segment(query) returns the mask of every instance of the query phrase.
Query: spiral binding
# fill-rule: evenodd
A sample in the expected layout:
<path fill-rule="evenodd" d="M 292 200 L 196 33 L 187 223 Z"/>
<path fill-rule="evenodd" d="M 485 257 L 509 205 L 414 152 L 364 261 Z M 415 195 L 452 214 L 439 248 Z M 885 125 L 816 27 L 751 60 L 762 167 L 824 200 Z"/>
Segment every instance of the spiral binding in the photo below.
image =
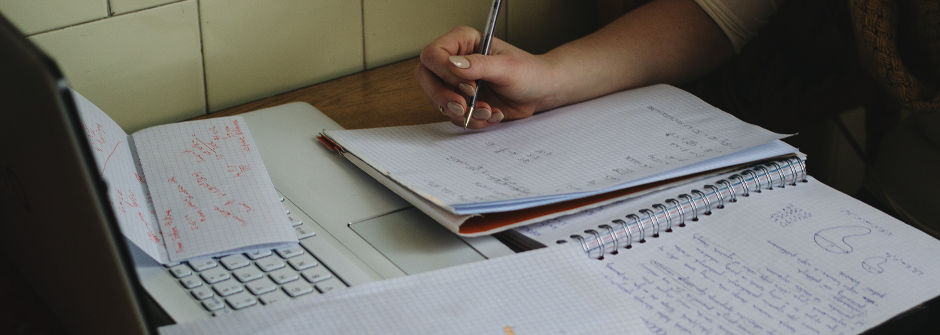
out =
<path fill-rule="evenodd" d="M 570 238 L 577 241 L 589 257 L 601 259 L 607 254 L 617 254 L 622 249 L 630 249 L 635 242 L 644 243 L 647 237 L 657 238 L 661 232 L 672 232 L 674 227 L 685 227 L 687 221 L 698 222 L 700 215 L 710 216 L 713 209 L 719 210 L 732 203 L 736 203 L 740 197 L 748 197 L 753 193 L 789 186 L 796 186 L 798 182 L 806 182 L 806 167 L 803 159 L 796 156 L 784 159 L 758 164 L 742 170 L 727 177 L 702 186 L 702 190 L 694 189 L 687 193 L 680 194 L 675 198 L 670 198 L 639 211 L 597 226 L 598 229 L 587 229 L 581 234 L 572 234 Z"/>

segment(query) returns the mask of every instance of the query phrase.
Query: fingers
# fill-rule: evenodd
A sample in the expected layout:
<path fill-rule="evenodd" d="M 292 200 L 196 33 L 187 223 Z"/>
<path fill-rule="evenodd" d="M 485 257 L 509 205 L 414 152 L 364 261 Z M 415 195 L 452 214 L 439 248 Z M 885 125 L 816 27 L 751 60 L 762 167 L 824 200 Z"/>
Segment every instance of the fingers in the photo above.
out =
<path fill-rule="evenodd" d="M 436 75 L 445 83 L 452 87 L 457 87 L 460 83 L 473 84 L 457 76 L 452 70 L 457 67 L 449 60 L 450 56 L 474 53 L 474 49 L 480 39 L 480 33 L 476 30 L 469 27 L 461 26 L 455 28 L 448 33 L 440 37 L 425 47 L 420 54 L 420 61 L 425 67 Z"/>
<path fill-rule="evenodd" d="M 470 122 L 468 123 L 467 128 L 472 129 L 482 129 L 499 123 L 504 117 L 502 111 L 498 108 L 493 107 L 485 102 L 478 102 L 475 107 L 471 116 Z M 458 126 L 463 126 L 465 118 L 464 120 L 463 117 L 459 120 Z"/>
<path fill-rule="evenodd" d="M 468 107 L 466 103 L 465 97 L 459 94 L 444 84 L 441 79 L 421 64 L 416 67 L 415 74 L 417 80 L 432 104 L 438 111 L 447 117 L 456 125 L 463 127 Z M 481 129 L 500 122 L 504 119 L 504 115 L 500 109 L 493 107 L 487 103 L 479 100 L 475 107 L 467 128 L 474 129 Z"/>

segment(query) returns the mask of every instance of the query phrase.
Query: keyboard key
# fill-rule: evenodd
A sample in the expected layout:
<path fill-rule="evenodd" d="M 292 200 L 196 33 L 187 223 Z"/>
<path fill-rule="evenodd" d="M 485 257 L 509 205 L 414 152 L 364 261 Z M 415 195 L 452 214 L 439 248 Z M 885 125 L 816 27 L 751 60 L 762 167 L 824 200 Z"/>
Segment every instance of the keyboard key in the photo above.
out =
<path fill-rule="evenodd" d="M 232 312 L 232 310 L 225 308 L 226 309 L 221 309 L 213 312 L 212 316 L 215 317 L 225 314 L 227 314 Z"/>
<path fill-rule="evenodd" d="M 197 299 L 200 300 L 204 300 L 213 296 L 214 296 L 214 292 L 207 286 L 201 286 L 191 290 L 191 294 Z"/>
<path fill-rule="evenodd" d="M 169 268 L 169 271 L 177 278 L 181 278 L 189 276 L 193 273 L 192 272 L 189 267 L 185 264 L 179 264 Z"/>
<path fill-rule="evenodd" d="M 243 283 L 251 281 L 262 278 L 264 274 L 260 270 L 253 266 L 248 267 L 244 267 L 236 270 L 232 272 L 236 279 Z"/>
<path fill-rule="evenodd" d="M 287 295 L 283 291 L 277 290 L 272 292 L 264 294 L 259 296 L 259 298 L 264 305 L 268 305 L 279 302 L 288 300 Z"/>
<path fill-rule="evenodd" d="M 269 279 L 265 277 L 248 283 L 245 285 L 252 294 L 259 295 L 276 290 L 277 285 Z"/>
<path fill-rule="evenodd" d="M 189 264 L 195 271 L 200 272 L 213 268 L 217 266 L 217 262 L 211 258 L 205 257 L 201 258 L 195 259 L 188 261 Z"/>
<path fill-rule="evenodd" d="M 257 304 L 257 299 L 253 296 L 245 292 L 241 292 L 233 295 L 225 299 L 232 308 L 236 310 L 242 309 Z"/>
<path fill-rule="evenodd" d="M 314 231 L 307 225 L 298 225 L 294 227 L 295 233 L 298 239 L 300 240 L 308 238 L 316 235 L 315 231 Z"/>
<path fill-rule="evenodd" d="M 289 259 L 288 262 L 293 268 L 299 271 L 303 270 L 317 266 L 317 262 L 313 256 L 309 254 L 305 254 L 300 256 Z"/>
<path fill-rule="evenodd" d="M 325 294 L 341 288 L 347 287 L 340 281 L 336 277 L 332 277 L 321 281 L 315 284 L 316 289 L 322 294 Z"/>
<path fill-rule="evenodd" d="M 223 269 L 217 267 L 205 271 L 200 274 L 203 279 L 206 283 L 213 284 L 217 283 L 230 278 L 230 274 Z"/>
<path fill-rule="evenodd" d="M 263 249 L 259 250 L 255 250 L 250 252 L 245 253 L 246 256 L 252 260 L 255 260 L 271 255 L 272 253 L 270 249 Z"/>
<path fill-rule="evenodd" d="M 190 289 L 200 286 L 204 283 L 202 281 L 199 277 L 195 276 L 190 276 L 180 280 L 180 282 L 185 288 Z"/>
<path fill-rule="evenodd" d="M 270 278 L 277 284 L 283 284 L 297 280 L 301 276 L 292 269 L 287 267 L 274 271 L 269 274 Z"/>
<path fill-rule="evenodd" d="M 213 289 L 217 292 L 219 296 L 225 297 L 243 291 L 243 286 L 239 282 L 230 279 L 230 280 L 223 281 L 213 285 Z"/>
<path fill-rule="evenodd" d="M 216 297 L 211 297 L 202 301 L 202 305 L 209 311 L 216 311 L 221 309 L 225 307 L 224 302 L 218 298 Z"/>
<path fill-rule="evenodd" d="M 250 261 L 245 256 L 238 254 L 234 254 L 236 255 L 231 255 L 221 258 L 220 261 L 226 269 L 232 270 L 244 267 L 250 265 Z"/>
<path fill-rule="evenodd" d="M 302 247 L 298 245 L 294 245 L 289 247 L 281 248 L 275 250 L 277 254 L 281 256 L 282 258 L 287 259 L 298 256 L 304 254 L 304 251 Z"/>
<path fill-rule="evenodd" d="M 256 260 L 256 264 L 261 270 L 265 272 L 269 272 L 278 269 L 283 268 L 286 264 L 284 261 L 277 257 L 273 256 L 270 256 Z"/>
<path fill-rule="evenodd" d="M 313 286 L 307 282 L 301 281 L 293 281 L 282 286 L 283 290 L 291 297 L 296 297 L 313 292 L 314 290 Z"/>
<path fill-rule="evenodd" d="M 332 274 L 324 267 L 315 267 L 299 272 L 308 282 L 315 284 L 319 282 L 327 279 L 332 278 Z"/>

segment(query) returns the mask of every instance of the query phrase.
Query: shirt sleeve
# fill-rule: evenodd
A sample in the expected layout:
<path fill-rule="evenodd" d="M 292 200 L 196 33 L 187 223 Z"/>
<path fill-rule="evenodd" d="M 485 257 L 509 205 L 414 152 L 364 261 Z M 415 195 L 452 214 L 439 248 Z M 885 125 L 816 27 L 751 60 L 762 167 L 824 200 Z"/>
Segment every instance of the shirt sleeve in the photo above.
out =
<path fill-rule="evenodd" d="M 785 0 L 694 0 L 719 26 L 731 42 L 736 53 L 752 38 L 756 35 L 759 30 L 777 10 Z"/>

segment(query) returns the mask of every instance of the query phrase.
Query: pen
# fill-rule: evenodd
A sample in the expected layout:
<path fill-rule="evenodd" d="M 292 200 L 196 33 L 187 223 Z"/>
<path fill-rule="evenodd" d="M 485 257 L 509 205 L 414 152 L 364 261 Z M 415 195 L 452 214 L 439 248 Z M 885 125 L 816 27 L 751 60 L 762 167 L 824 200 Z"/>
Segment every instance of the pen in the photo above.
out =
<path fill-rule="evenodd" d="M 483 55 L 488 55 L 490 48 L 492 38 L 495 28 L 499 11 L 501 4 L 501 0 L 494 0 L 487 19 L 479 49 L 479 53 Z M 482 80 L 477 80 L 473 93 L 468 99 L 468 109 L 465 121 L 464 128 L 468 127 L 472 114 L 474 110 L 479 90 L 482 83 Z"/>

